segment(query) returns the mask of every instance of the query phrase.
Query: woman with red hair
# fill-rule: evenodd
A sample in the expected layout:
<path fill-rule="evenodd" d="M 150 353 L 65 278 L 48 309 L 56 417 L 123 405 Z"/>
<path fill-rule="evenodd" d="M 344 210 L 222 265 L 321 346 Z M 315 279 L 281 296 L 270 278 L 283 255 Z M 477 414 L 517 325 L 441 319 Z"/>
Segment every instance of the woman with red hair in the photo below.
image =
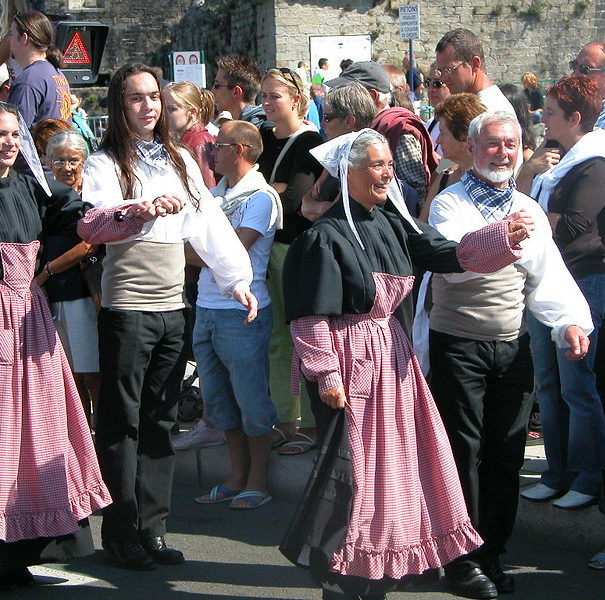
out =
<path fill-rule="evenodd" d="M 530 500 L 543 501 L 557 498 L 552 505 L 564 509 L 578 509 L 595 503 L 602 483 L 602 471 L 605 467 L 605 417 L 596 385 L 594 365 L 598 334 L 605 312 L 605 161 L 605 130 L 593 128 L 601 109 L 600 93 L 597 85 L 585 75 L 563 78 L 548 90 L 543 118 L 546 129 L 546 138 L 559 144 L 562 156 L 559 163 L 534 179 L 530 195 L 537 199 L 549 218 L 555 239 L 566 265 L 589 303 L 594 326 L 589 352 L 582 360 L 567 361 L 562 350 L 556 348 L 550 337 L 550 330 L 532 318 L 528 318 L 548 468 L 542 475 L 540 483 L 523 492 L 522 496 Z"/>

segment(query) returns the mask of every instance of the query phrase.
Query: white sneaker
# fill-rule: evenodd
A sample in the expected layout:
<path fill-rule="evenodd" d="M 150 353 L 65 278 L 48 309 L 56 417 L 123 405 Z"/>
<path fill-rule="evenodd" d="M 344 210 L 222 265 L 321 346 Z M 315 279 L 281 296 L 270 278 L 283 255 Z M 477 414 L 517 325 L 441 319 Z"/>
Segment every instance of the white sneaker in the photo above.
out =
<path fill-rule="evenodd" d="M 189 449 L 216 446 L 225 443 L 224 432 L 207 426 L 203 421 L 199 421 L 192 429 L 177 436 L 173 439 L 173 445 L 176 451 L 180 451 Z"/>
<path fill-rule="evenodd" d="M 555 489 L 549 487 L 541 483 L 539 483 L 521 492 L 521 497 L 533 501 L 538 501 L 536 502 L 545 501 L 554 498 L 562 494 L 563 493 Z"/>
<path fill-rule="evenodd" d="M 598 497 L 585 494 L 572 490 L 571 490 L 553 503 L 554 507 L 571 510 L 584 508 L 596 503 Z"/>

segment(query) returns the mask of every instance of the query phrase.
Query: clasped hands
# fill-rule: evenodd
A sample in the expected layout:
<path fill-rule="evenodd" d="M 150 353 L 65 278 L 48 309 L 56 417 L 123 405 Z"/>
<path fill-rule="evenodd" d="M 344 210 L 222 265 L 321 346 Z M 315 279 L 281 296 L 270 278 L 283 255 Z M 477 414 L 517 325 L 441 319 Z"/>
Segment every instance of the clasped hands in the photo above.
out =
<path fill-rule="evenodd" d="M 146 222 L 151 221 L 157 217 L 164 217 L 170 214 L 175 214 L 182 210 L 185 205 L 185 201 L 176 196 L 168 194 L 164 194 L 151 201 L 145 200 L 134 203 L 128 208 L 126 215 L 141 219 Z"/>
<path fill-rule="evenodd" d="M 511 248 L 518 250 L 520 242 L 530 237 L 530 233 L 534 228 L 534 221 L 530 214 L 524 209 L 510 215 L 505 219 L 508 224 L 508 238 Z"/>

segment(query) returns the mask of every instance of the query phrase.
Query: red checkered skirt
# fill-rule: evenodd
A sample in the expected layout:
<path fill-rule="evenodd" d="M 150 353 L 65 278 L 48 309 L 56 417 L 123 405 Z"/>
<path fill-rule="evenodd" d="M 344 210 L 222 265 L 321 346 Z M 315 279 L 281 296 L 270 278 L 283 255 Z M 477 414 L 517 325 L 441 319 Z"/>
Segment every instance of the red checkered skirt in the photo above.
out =
<path fill-rule="evenodd" d="M 348 400 L 346 411 L 354 487 L 351 515 L 346 533 L 332 559 L 331 570 L 342 574 L 374 579 L 386 577 L 398 579 L 408 574 L 416 574 L 441 566 L 478 547 L 483 542 L 470 523 L 446 431 L 408 340 L 392 312 L 411 290 L 414 278 L 375 273 L 376 293 L 374 306 L 369 313 L 361 315 L 344 315 L 329 321 L 334 347 L 340 359 L 344 385 Z"/>
<path fill-rule="evenodd" d="M 0 539 L 7 542 L 72 534 L 78 529 L 78 522 L 111 502 L 110 495 L 101 477 L 88 425 L 69 365 L 56 333 L 45 297 L 39 287 L 32 280 L 39 243 L 35 241 L 28 244 L 0 243 L 0 254 L 4 275 L 0 283 Z"/>

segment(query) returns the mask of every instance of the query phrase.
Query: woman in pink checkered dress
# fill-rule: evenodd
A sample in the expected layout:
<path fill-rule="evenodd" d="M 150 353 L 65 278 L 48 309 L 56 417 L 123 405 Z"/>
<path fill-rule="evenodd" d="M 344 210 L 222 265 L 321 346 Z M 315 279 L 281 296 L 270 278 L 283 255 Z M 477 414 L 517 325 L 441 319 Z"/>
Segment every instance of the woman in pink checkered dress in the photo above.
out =
<path fill-rule="evenodd" d="M 19 119 L 15 107 L 0 102 L 0 286 L 0 589 L 20 587 L 35 582 L 27 566 L 93 552 L 94 548 L 86 519 L 92 512 L 109 504 L 111 500 L 100 474 L 89 429 L 67 360 L 57 336 L 45 297 L 33 278 L 40 242 L 46 233 L 74 228 L 83 208 L 78 196 L 67 188 L 65 194 L 49 198 L 33 178 L 18 174 L 11 169 L 20 148 Z"/>
<path fill-rule="evenodd" d="M 305 494 L 280 548 L 293 563 L 310 569 L 314 581 L 322 586 L 324 600 L 351 599 L 381 600 L 407 576 L 438 568 L 482 544 L 468 517 L 447 435 L 403 328 L 392 313 L 409 297 L 413 282 L 413 264 L 435 272 L 494 271 L 520 257 L 518 244 L 528 233 L 523 222 L 494 223 L 456 243 L 445 240 L 435 230 L 411 218 L 393 175 L 393 162 L 386 140 L 374 130 L 364 130 L 335 139 L 311 151 L 333 176 L 340 176 L 343 198 L 292 244 L 284 267 L 284 293 L 295 349 L 294 380 L 301 370 L 308 384 L 320 436 L 320 453 Z"/>

